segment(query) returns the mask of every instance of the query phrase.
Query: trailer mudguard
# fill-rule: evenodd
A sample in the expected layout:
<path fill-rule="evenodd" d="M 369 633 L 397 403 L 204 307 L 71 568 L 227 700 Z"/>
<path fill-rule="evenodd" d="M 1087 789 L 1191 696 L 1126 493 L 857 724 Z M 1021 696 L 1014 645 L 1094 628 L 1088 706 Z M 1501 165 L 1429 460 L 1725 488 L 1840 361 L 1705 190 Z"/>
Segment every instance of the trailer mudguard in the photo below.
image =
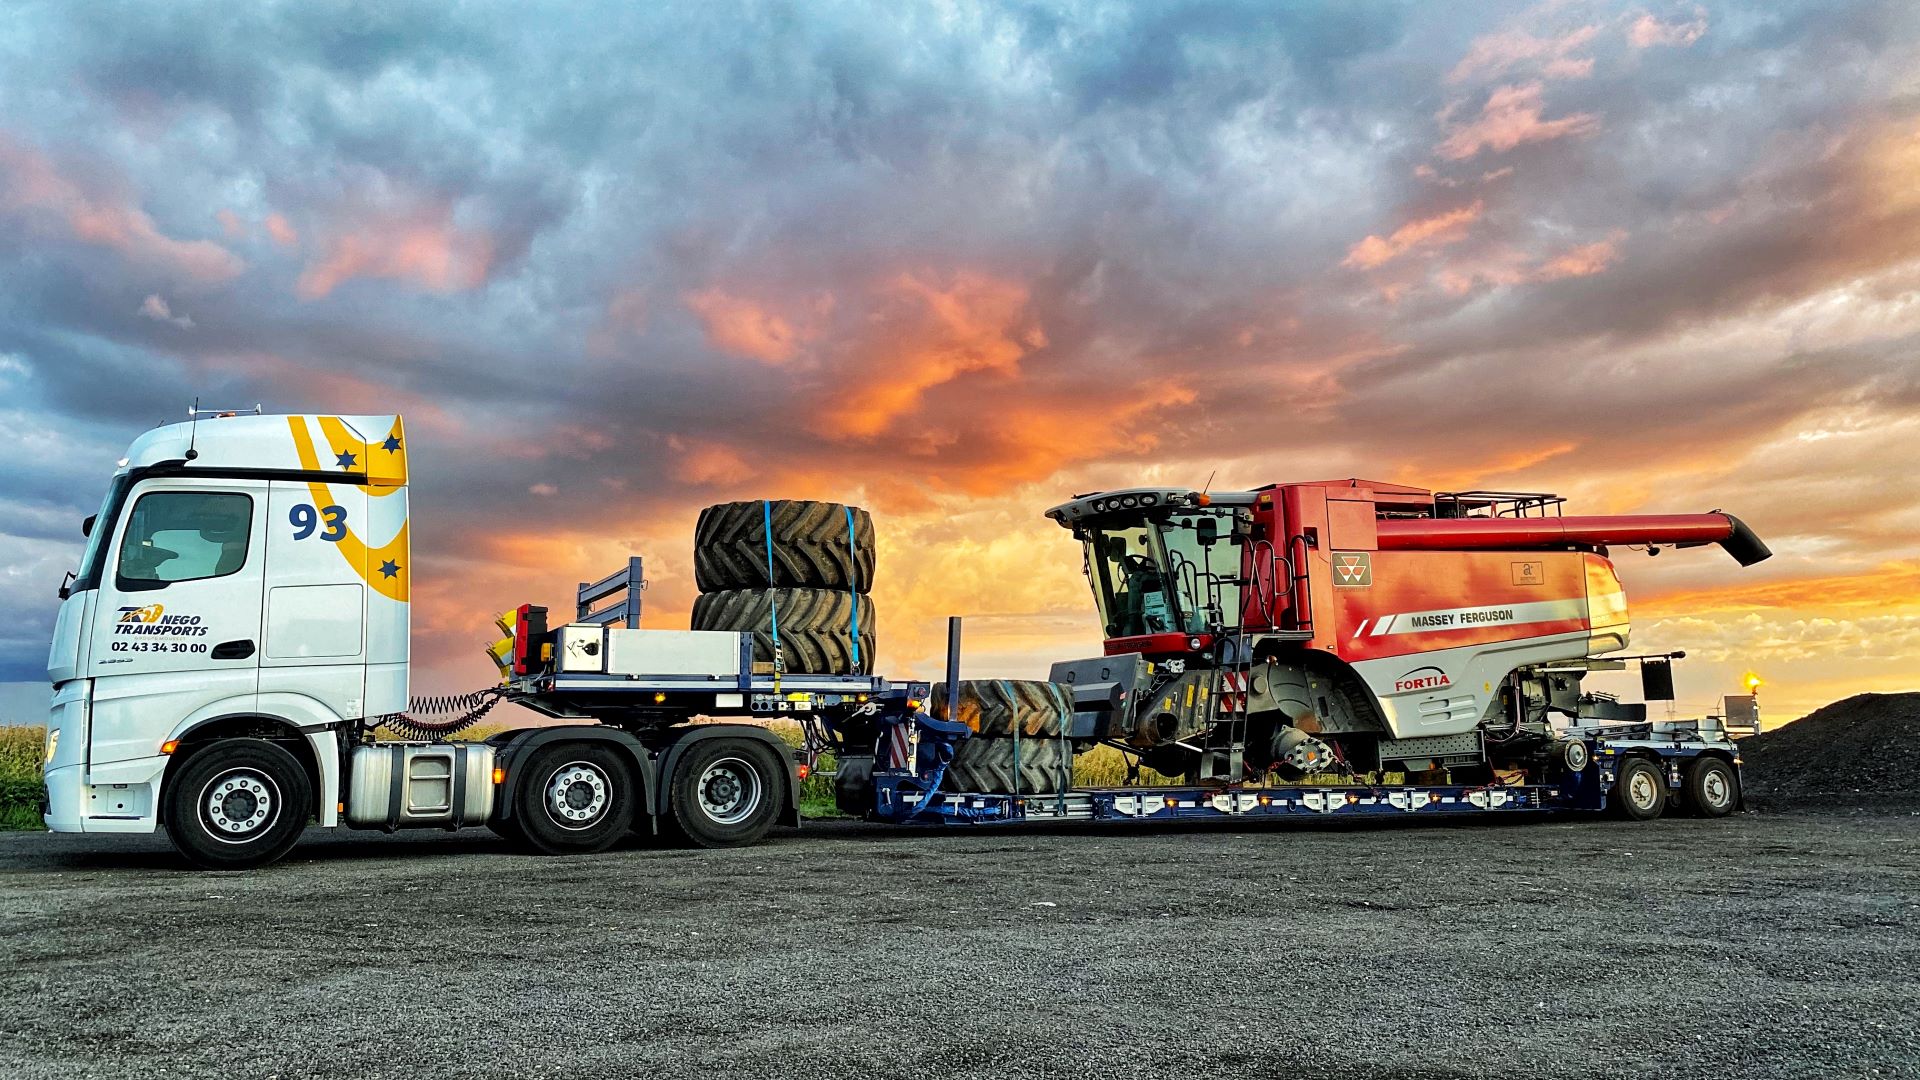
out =
<path fill-rule="evenodd" d="M 649 784 L 646 803 L 656 820 L 670 813 L 670 786 L 678 761 L 692 745 L 715 738 L 734 737 L 758 741 L 768 747 L 787 768 L 786 799 L 778 819 L 779 824 L 794 827 L 800 826 L 798 786 L 793 769 L 793 748 L 763 728 L 742 724 L 709 724 L 665 729 L 661 734 L 663 740 L 656 748 L 660 754 L 656 775 L 664 779 L 663 784 Z"/>
<path fill-rule="evenodd" d="M 630 733 L 614 728 L 580 725 L 519 729 L 502 733 L 488 740 L 496 749 L 496 768 L 504 769 L 508 782 L 496 787 L 493 815 L 496 820 L 511 820 L 514 801 L 507 794 L 519 780 L 516 767 L 537 749 L 558 742 L 597 742 L 613 745 L 628 759 L 641 784 L 640 808 L 648 812 L 650 819 L 657 814 L 653 807 L 660 786 L 655 779 L 661 774 L 649 749 Z"/>

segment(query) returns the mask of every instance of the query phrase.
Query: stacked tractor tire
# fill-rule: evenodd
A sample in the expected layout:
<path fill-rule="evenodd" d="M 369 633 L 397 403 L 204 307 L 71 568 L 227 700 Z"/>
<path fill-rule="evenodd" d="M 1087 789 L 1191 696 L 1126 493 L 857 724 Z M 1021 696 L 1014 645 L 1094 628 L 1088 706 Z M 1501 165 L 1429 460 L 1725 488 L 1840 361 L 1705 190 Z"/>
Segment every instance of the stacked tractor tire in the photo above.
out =
<path fill-rule="evenodd" d="M 1052 682 L 1011 680 L 961 680 L 956 711 L 950 707 L 947 683 L 936 683 L 933 688 L 933 713 L 937 720 L 958 720 L 976 733 L 959 743 L 941 786 L 950 791 L 1007 794 L 1051 794 L 1071 786 L 1073 751 L 1064 735 L 1073 710 L 1068 687 Z"/>
<path fill-rule="evenodd" d="M 774 664 L 777 641 L 784 672 L 819 674 L 870 674 L 874 669 L 876 615 L 868 597 L 875 566 L 874 528 L 868 511 L 836 503 L 795 500 L 727 502 L 703 509 L 696 524 L 694 562 L 698 595 L 691 614 L 692 630 L 748 631 L 754 634 L 756 664 Z"/>

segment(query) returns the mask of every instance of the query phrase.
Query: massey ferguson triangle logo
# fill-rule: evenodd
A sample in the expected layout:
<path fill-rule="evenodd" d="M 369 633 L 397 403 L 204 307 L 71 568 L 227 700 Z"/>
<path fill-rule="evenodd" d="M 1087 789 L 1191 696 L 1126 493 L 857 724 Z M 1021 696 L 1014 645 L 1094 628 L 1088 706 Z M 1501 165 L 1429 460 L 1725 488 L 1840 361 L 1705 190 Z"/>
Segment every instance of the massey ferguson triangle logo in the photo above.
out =
<path fill-rule="evenodd" d="M 1370 552 L 1336 552 L 1332 553 L 1331 559 L 1335 577 L 1334 584 L 1340 586 L 1371 586 L 1372 578 Z"/>
<path fill-rule="evenodd" d="M 1446 673 L 1437 667 L 1427 666 L 1408 672 L 1395 681 L 1395 693 L 1443 688 L 1451 685 L 1451 679 Z"/>

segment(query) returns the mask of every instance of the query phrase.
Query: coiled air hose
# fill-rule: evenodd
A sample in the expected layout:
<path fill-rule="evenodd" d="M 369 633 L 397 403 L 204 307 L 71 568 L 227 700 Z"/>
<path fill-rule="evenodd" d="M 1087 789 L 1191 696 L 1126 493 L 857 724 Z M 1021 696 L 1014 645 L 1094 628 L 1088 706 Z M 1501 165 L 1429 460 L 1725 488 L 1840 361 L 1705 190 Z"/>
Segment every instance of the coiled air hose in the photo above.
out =
<path fill-rule="evenodd" d="M 410 700 L 408 712 L 390 714 L 369 718 L 368 727 L 386 726 L 407 738 L 425 741 L 438 741 L 468 728 L 479 722 L 505 695 L 505 687 L 492 687 L 471 693 L 446 696 L 417 697 Z M 437 720 L 420 718 L 416 713 L 450 718 Z"/>

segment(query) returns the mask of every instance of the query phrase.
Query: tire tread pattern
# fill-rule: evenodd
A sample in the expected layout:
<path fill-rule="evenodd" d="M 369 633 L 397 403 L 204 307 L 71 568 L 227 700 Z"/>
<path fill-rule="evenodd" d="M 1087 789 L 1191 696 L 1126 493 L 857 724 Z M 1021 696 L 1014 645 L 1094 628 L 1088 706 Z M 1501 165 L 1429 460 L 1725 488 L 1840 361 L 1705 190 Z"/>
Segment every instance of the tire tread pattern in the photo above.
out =
<path fill-rule="evenodd" d="M 777 604 L 779 636 L 787 672 L 815 674 L 869 674 L 874 670 L 876 613 L 872 602 L 863 597 L 860 606 L 859 664 L 854 663 L 852 643 L 853 598 L 847 592 L 816 589 L 739 589 L 704 593 L 695 598 L 690 623 L 693 630 L 747 631 L 754 634 L 754 657 L 759 664 L 774 661 L 773 622 Z"/>
<path fill-rule="evenodd" d="M 1023 737 L 1052 737 L 1062 734 L 1073 711 L 1070 691 L 1067 685 L 1043 680 L 959 680 L 958 720 L 979 734 L 989 736 L 1011 736 L 1017 725 Z M 949 719 L 948 683 L 935 683 L 932 692 L 933 716 L 943 721 Z"/>
<path fill-rule="evenodd" d="M 989 794 L 1012 794 L 1016 792 L 1014 762 L 1015 739 L 1007 738 L 974 737 L 961 741 L 942 779 L 942 788 L 949 791 Z M 1054 794 L 1071 781 L 1071 752 L 1060 739 L 1023 739 L 1019 740 L 1019 783 L 1016 791 L 1021 794 Z"/>
<path fill-rule="evenodd" d="M 760 588 L 796 588 L 853 589 L 863 594 L 870 590 L 875 568 L 874 527 L 869 512 L 853 506 L 853 537 L 849 544 L 847 505 L 805 500 L 772 500 L 772 581 L 768 572 L 767 510 L 759 500 L 712 505 L 701 511 L 695 530 L 694 560 L 696 587 L 702 592 Z"/>

